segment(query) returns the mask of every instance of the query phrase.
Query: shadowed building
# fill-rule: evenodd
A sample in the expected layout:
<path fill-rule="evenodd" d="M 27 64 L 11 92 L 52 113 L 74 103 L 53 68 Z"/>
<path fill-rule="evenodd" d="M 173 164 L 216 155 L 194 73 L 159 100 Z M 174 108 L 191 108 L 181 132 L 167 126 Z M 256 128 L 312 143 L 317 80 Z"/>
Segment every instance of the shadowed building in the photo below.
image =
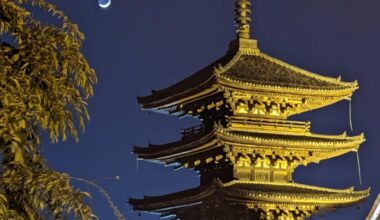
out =
<path fill-rule="evenodd" d="M 192 169 L 199 172 L 201 180 L 200 187 L 167 195 L 128 200 L 135 210 L 156 213 L 172 219 L 234 219 L 238 220 L 261 219 L 303 219 L 319 212 L 352 205 L 368 198 L 369 190 L 355 191 L 351 188 L 338 190 L 295 183 L 292 179 L 293 172 L 300 165 L 306 165 L 342 155 L 349 152 L 356 152 L 365 140 L 363 135 L 350 137 L 345 134 L 339 135 L 329 135 L 315 134 L 310 131 L 311 122 L 304 122 L 287 120 L 290 116 L 323 107 L 351 97 L 358 86 L 357 82 L 343 82 L 338 78 L 324 77 L 285 63 L 261 52 L 257 45 L 257 41 L 250 38 L 250 2 L 246 0 L 236 0 L 235 20 L 237 29 L 237 39 L 231 42 L 226 55 L 185 79 L 163 90 L 153 91 L 151 95 L 137 98 L 143 109 L 180 116 L 193 116 L 203 123 L 199 126 L 183 130 L 183 139 L 172 143 L 160 145 L 151 145 L 145 148 L 136 146 L 133 151 L 140 159 Z"/>

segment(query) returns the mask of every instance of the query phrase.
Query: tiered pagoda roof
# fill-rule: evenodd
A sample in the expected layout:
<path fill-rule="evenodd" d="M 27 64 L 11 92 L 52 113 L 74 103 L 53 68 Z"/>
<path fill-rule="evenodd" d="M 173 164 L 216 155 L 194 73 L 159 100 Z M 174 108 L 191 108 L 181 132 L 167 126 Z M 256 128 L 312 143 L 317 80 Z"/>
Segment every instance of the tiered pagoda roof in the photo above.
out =
<path fill-rule="evenodd" d="M 175 114 L 195 114 L 190 107 L 195 103 L 200 102 L 204 105 L 208 105 L 213 102 L 215 103 L 221 100 L 220 95 L 232 92 L 247 92 L 251 94 L 264 94 L 268 96 L 293 98 L 300 97 L 304 102 L 299 110 L 286 116 L 322 107 L 344 99 L 350 98 L 352 94 L 358 87 L 358 82 L 345 82 L 341 81 L 340 77 L 334 78 L 322 76 L 294 66 L 281 61 L 263 53 L 257 48 L 257 44 L 255 40 L 247 39 L 239 39 L 231 43 L 229 50 L 226 55 L 211 64 L 185 79 L 165 89 L 153 91 L 151 95 L 143 97 L 138 97 L 138 101 L 141 105 L 143 109 L 148 109 Z"/>
<path fill-rule="evenodd" d="M 189 219 L 189 215 L 195 214 L 194 210 L 204 210 L 205 214 L 211 216 L 212 213 L 208 209 L 214 208 L 212 204 L 229 204 L 233 203 L 236 206 L 240 206 L 252 211 L 265 213 L 270 212 L 277 212 L 292 219 L 296 219 L 296 214 L 291 212 L 291 210 L 303 212 L 303 217 L 308 217 L 312 214 L 319 212 L 319 210 L 334 209 L 354 204 L 363 201 L 369 194 L 369 190 L 354 191 L 353 187 L 346 189 L 338 190 L 292 183 L 286 183 L 239 181 L 235 180 L 227 183 L 216 181 L 211 185 L 204 186 L 163 196 L 153 197 L 146 196 L 142 199 L 130 199 L 130 204 L 137 210 L 148 211 L 154 213 L 158 213 L 164 216 L 176 215 L 178 216 L 185 215 Z M 298 207 L 303 207 L 303 209 L 298 209 Z M 222 205 L 221 209 L 225 208 Z"/>
<path fill-rule="evenodd" d="M 291 156 L 297 158 L 297 163 L 305 165 L 311 162 L 318 163 L 320 160 L 332 158 L 350 152 L 356 152 L 365 140 L 363 135 L 350 137 L 345 134 L 339 135 L 326 135 L 314 134 L 309 132 L 301 133 L 266 133 L 261 130 L 248 130 L 229 127 L 225 129 L 222 125 L 217 125 L 213 128 L 202 131 L 194 135 L 184 136 L 182 140 L 162 145 L 156 145 L 150 144 L 148 148 L 135 146 L 134 153 L 141 159 L 164 163 L 167 165 L 178 165 L 178 163 L 188 168 L 200 168 L 206 161 L 211 162 L 217 159 L 222 159 L 227 152 L 225 151 L 235 151 L 240 153 L 251 154 L 271 155 L 275 152 L 277 154 Z"/>

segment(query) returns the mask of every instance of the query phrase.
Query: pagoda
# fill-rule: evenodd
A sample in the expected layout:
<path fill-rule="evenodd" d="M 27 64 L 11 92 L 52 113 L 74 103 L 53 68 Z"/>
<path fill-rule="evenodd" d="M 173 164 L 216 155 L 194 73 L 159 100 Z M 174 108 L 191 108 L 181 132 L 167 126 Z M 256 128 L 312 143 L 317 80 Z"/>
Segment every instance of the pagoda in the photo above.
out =
<path fill-rule="evenodd" d="M 303 219 L 319 212 L 348 206 L 361 202 L 369 196 L 369 190 L 355 191 L 353 187 L 345 189 L 332 189 L 295 183 L 292 178 L 293 171 L 300 165 L 306 166 L 310 163 L 315 163 L 351 152 L 356 152 L 365 139 L 363 134 L 356 136 L 315 134 L 310 131 L 310 122 L 287 120 L 290 116 L 320 108 L 351 97 L 354 91 L 358 89 L 358 82 L 344 82 L 339 78 L 325 77 L 291 65 L 274 58 L 260 51 L 255 40 L 250 38 L 250 0 L 235 0 L 235 18 L 237 38 L 231 42 L 227 53 L 219 59 L 185 79 L 165 89 L 154 91 L 150 95 L 138 98 L 138 102 L 143 109 L 182 117 L 191 116 L 202 121 L 199 126 L 182 130 L 183 139 L 171 143 L 144 147 L 135 146 L 133 151 L 140 159 L 194 170 L 200 174 L 200 186 L 196 188 L 161 196 L 146 196 L 141 199 L 130 198 L 129 202 L 136 211 L 154 213 L 170 219 L 192 220 L 197 219 L 206 220 Z"/>

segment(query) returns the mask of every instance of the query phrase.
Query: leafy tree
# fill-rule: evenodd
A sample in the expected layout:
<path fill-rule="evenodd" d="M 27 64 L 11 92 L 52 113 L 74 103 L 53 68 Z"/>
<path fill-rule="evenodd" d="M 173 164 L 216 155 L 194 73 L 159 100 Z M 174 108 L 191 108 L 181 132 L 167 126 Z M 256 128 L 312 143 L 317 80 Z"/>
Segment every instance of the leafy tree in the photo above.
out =
<path fill-rule="evenodd" d="M 52 142 L 64 141 L 70 136 L 78 141 L 78 128 L 84 131 L 85 121 L 89 119 L 86 100 L 93 95 L 93 86 L 96 81 L 95 71 L 90 67 L 80 50 L 84 36 L 65 14 L 53 5 L 44 0 L 0 0 L 0 155 L 0 219 L 65 219 L 71 216 L 81 219 L 91 219 L 95 217 L 90 207 L 85 204 L 84 200 L 88 193 L 75 190 L 70 184 L 70 176 L 60 173 L 48 168 L 39 152 L 41 148 L 40 138 L 43 131 L 49 133 Z M 30 7 L 38 8 L 56 20 L 53 24 L 44 24 L 29 11 Z"/>

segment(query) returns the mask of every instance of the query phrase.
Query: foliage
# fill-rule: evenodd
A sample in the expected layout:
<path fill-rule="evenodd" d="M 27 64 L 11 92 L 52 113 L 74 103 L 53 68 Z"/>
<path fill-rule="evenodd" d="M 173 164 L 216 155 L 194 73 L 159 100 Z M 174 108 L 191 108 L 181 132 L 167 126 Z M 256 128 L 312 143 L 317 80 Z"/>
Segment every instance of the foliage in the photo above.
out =
<path fill-rule="evenodd" d="M 64 141 L 70 136 L 78 141 L 78 127 L 84 130 L 85 121 L 89 119 L 86 100 L 93 95 L 93 85 L 96 81 L 95 71 L 90 66 L 80 51 L 84 37 L 76 25 L 70 22 L 67 16 L 53 5 L 43 0 L 0 0 L 0 150 L 2 161 L 0 173 L 0 219 L 65 219 L 72 215 L 82 219 L 90 219 L 94 217 L 91 210 L 83 201 L 87 194 L 73 189 L 70 183 L 70 177 L 66 174 L 62 174 L 49 169 L 39 153 L 41 131 L 48 131 L 52 142 Z M 27 8 L 32 7 L 42 11 L 59 23 L 59 25 L 45 24 L 38 20 Z"/>

